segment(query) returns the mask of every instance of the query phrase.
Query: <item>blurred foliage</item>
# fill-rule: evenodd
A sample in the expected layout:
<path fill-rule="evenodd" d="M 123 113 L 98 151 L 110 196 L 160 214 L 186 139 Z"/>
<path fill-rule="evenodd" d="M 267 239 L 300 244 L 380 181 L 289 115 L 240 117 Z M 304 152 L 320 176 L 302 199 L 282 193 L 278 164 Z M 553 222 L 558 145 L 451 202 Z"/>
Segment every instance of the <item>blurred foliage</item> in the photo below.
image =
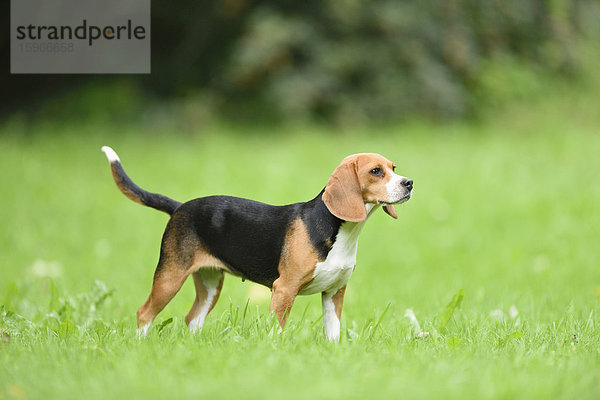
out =
<path fill-rule="evenodd" d="M 60 98 L 65 90 L 73 99 L 75 115 L 81 107 L 99 103 L 93 97 L 84 93 L 90 87 L 101 94 L 105 85 L 126 86 L 107 95 L 112 105 L 104 104 L 117 115 L 140 112 L 140 101 L 169 98 L 185 118 L 202 118 L 213 115 L 241 118 L 255 117 L 328 120 L 348 125 L 357 122 L 401 119 L 410 115 L 441 118 L 472 115 L 480 104 L 519 97 L 539 90 L 544 84 L 544 76 L 578 77 L 586 61 L 585 50 L 600 37 L 600 3 L 595 0 L 503 0 L 395 1 L 328 0 L 311 2 L 231 0 L 209 1 L 181 0 L 176 8 L 166 1 L 152 1 L 152 74 L 147 76 L 114 77 L 84 76 L 61 77 L 35 76 L 5 76 L 0 84 L 11 97 L 4 100 L 3 109 L 9 111 Z M 60 105 L 49 111 L 54 114 L 64 108 Z"/>

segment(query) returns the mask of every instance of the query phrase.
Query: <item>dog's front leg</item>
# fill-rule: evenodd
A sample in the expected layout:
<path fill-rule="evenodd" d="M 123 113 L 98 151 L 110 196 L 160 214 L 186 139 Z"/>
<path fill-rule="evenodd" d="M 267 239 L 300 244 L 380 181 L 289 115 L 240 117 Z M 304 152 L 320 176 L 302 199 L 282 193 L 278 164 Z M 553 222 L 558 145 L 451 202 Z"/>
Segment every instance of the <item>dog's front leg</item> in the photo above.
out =
<path fill-rule="evenodd" d="M 279 278 L 274 281 L 272 288 L 272 297 L 270 307 L 270 311 L 275 313 L 279 323 L 282 328 L 284 327 L 288 316 L 294 301 L 298 293 L 298 288 L 294 285 L 287 283 L 280 278 Z"/>
<path fill-rule="evenodd" d="M 339 342 L 340 334 L 340 326 L 341 314 L 346 286 L 345 286 L 336 291 L 326 292 L 322 292 L 322 303 L 325 334 L 328 340 L 332 342 Z"/>

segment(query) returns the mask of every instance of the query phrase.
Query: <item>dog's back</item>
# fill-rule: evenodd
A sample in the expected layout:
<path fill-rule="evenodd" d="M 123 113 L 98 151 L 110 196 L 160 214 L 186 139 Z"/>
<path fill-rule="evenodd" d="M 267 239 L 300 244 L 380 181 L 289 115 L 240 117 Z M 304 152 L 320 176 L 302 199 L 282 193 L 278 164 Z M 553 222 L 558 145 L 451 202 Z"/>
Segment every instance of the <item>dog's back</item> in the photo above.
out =
<path fill-rule="evenodd" d="M 286 232 L 291 221 L 299 215 L 301 204 L 296 204 L 281 206 L 275 206 L 247 199 L 227 196 L 210 196 L 192 200 L 179 207 L 172 217 L 173 223 L 182 223 L 192 227 L 199 240 L 211 254 L 220 260 L 235 274 L 261 284 L 271 287 L 274 280 L 279 276 L 278 267 Z"/>

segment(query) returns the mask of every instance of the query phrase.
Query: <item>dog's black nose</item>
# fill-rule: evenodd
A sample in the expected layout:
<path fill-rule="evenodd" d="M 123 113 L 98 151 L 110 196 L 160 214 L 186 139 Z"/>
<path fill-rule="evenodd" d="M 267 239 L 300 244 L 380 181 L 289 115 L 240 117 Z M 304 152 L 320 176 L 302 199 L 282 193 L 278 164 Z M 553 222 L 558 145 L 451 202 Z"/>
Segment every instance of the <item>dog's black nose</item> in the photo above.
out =
<path fill-rule="evenodd" d="M 402 185 L 408 189 L 406 190 L 412 190 L 413 186 L 413 180 L 411 179 L 405 179 L 401 181 L 401 183 Z"/>

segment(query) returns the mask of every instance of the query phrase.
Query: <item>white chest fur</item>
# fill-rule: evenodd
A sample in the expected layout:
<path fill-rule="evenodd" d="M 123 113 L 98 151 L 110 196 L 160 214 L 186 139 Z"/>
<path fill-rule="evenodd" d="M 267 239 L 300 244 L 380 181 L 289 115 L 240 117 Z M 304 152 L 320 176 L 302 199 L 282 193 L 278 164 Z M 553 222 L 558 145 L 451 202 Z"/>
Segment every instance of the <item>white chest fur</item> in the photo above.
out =
<path fill-rule="evenodd" d="M 342 223 L 338 232 L 333 246 L 324 261 L 317 263 L 313 275 L 313 280 L 305 287 L 298 293 L 302 295 L 307 295 L 321 292 L 334 293 L 341 288 L 346 285 L 355 267 L 358 241 L 358 237 L 366 221 L 357 223 L 349 222 Z M 374 207 L 369 203 L 367 210 L 369 215 Z"/>

